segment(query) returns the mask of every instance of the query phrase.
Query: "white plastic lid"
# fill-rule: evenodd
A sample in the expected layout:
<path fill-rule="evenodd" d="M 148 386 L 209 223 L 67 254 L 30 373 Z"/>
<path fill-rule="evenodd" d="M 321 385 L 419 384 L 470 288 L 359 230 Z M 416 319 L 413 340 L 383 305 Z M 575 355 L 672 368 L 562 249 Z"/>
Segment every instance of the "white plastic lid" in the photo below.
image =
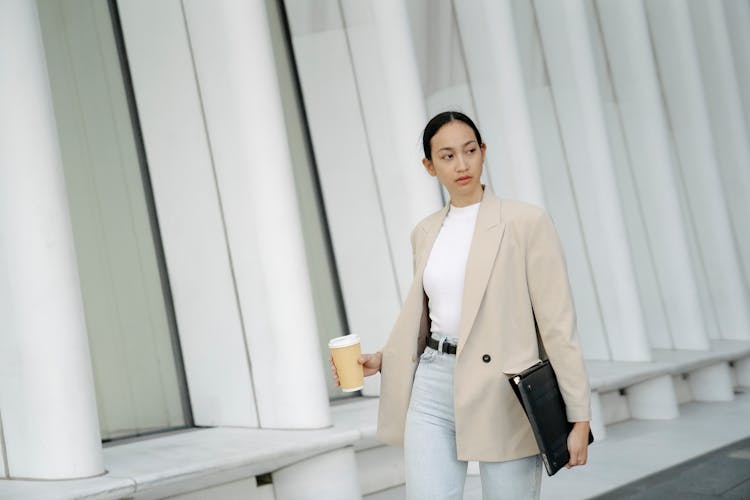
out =
<path fill-rule="evenodd" d="M 328 343 L 328 348 L 338 348 L 345 347 L 359 343 L 360 339 L 358 335 L 354 334 L 350 334 L 348 335 L 342 336 L 331 339 Z"/>

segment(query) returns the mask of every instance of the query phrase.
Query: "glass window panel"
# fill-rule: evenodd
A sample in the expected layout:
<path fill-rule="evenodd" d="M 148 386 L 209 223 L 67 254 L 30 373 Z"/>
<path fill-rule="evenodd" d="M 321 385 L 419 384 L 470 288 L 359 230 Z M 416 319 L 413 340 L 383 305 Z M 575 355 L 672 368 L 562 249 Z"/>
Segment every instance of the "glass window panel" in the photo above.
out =
<path fill-rule="evenodd" d="M 191 423 L 169 292 L 142 148 L 131 108 L 132 94 L 127 86 L 113 16 L 112 4 L 97 0 L 37 0 L 69 199 L 97 396 L 101 433 L 104 440 L 182 427 Z"/>

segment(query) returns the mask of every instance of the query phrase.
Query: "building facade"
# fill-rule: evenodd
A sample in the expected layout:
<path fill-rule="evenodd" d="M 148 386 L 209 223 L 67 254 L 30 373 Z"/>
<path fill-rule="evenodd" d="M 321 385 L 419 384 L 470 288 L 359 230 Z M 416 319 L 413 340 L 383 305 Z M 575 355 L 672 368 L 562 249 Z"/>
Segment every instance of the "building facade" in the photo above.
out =
<path fill-rule="evenodd" d="M 594 385 L 595 434 L 604 439 L 606 424 L 629 418 L 674 418 L 686 400 L 730 400 L 735 385 L 750 385 L 750 226 L 746 219 L 750 181 L 750 8 L 748 0 L 364 0 L 159 0 L 1 0 L 0 15 L 0 479 L 0 497 L 20 483 L 106 477 L 118 468 L 118 448 L 208 429 L 248 429 L 249 447 L 292 441 L 288 432 L 303 431 L 324 443 L 279 449 L 241 463 L 244 471 L 185 484 L 174 478 L 142 490 L 127 484 L 112 494 L 185 495 L 202 488 L 233 488 L 265 498 L 300 498 L 299 487 L 327 489 L 332 476 L 316 472 L 322 467 L 355 472 L 363 434 L 338 433 L 331 411 L 378 397 L 378 377 L 369 377 L 361 393 L 345 396 L 330 382 L 327 339 L 352 332 L 361 336 L 365 353 L 382 347 L 412 279 L 409 232 L 417 221 L 447 202 L 446 194 L 421 166 L 421 128 L 435 113 L 454 108 L 474 117 L 488 146 L 484 180 L 497 194 L 547 207 L 565 246 L 584 353 L 594 378 L 636 361 L 660 369 L 650 376 Z M 377 489 L 360 474 L 336 493 L 347 499 Z"/>

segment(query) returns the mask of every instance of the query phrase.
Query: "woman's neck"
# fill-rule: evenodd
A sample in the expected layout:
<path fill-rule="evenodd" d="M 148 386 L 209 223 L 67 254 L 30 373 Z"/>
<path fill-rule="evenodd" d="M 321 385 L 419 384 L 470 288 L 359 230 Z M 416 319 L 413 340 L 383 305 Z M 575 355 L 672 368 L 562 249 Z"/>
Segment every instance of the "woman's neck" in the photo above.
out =
<path fill-rule="evenodd" d="M 475 204 L 481 202 L 483 197 L 484 191 L 485 186 L 482 184 L 479 189 L 471 193 L 467 193 L 463 195 L 452 195 L 450 200 L 450 204 L 456 207 L 463 207 Z"/>

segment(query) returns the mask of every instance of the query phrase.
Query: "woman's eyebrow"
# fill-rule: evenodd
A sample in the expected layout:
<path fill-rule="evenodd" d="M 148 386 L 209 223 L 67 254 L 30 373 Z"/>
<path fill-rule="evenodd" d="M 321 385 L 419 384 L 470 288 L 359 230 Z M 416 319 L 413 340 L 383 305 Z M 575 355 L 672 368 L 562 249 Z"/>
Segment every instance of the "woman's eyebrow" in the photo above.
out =
<path fill-rule="evenodd" d="M 452 150 L 455 148 L 451 147 L 444 147 L 442 149 L 441 147 L 438 151 L 448 150 Z M 463 144 L 464 147 L 474 142 L 476 142 L 476 140 L 470 140 Z"/>

